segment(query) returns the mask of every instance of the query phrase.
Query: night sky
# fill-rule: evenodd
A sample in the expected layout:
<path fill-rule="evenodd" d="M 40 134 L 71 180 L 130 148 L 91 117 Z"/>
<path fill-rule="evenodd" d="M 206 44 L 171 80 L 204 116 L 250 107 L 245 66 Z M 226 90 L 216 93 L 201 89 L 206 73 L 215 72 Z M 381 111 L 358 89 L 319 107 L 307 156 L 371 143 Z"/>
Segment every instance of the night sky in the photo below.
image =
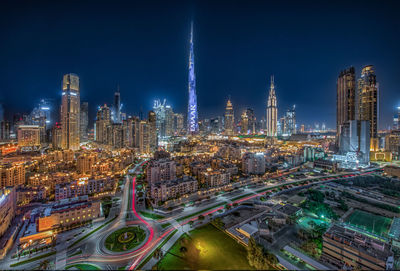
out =
<path fill-rule="evenodd" d="M 297 109 L 297 123 L 310 125 L 325 122 L 328 127 L 335 127 L 336 101 L 336 80 L 340 70 L 353 65 L 358 77 L 363 65 L 371 64 L 375 66 L 378 81 L 380 85 L 380 129 L 391 125 L 395 107 L 400 105 L 400 1 L 190 1 L 106 1 L 19 1 L 1 2 L 0 15 L 0 97 L 8 116 L 16 112 L 29 112 L 39 98 L 53 98 L 58 104 L 61 99 L 61 82 L 63 74 L 72 72 L 79 75 L 81 84 L 81 101 L 88 101 L 91 108 L 91 120 L 98 105 L 112 102 L 116 84 L 120 85 L 121 97 L 125 112 L 137 115 L 142 108 L 145 115 L 151 109 L 154 98 L 166 98 L 176 112 L 186 113 L 187 109 L 187 88 L 190 20 L 194 20 L 195 63 L 199 114 L 200 119 L 223 114 L 227 98 L 231 96 L 236 116 L 247 107 L 254 108 L 258 118 L 264 116 L 270 76 L 275 75 L 279 117 L 290 106 L 295 104 Z"/>

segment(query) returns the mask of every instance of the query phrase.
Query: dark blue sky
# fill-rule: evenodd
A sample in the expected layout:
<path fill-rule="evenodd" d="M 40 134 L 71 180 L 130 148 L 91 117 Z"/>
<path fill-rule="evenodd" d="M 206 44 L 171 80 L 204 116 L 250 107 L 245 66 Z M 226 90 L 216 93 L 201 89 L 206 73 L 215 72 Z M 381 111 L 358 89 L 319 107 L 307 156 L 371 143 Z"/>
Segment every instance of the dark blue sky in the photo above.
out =
<path fill-rule="evenodd" d="M 279 116 L 289 106 L 296 103 L 298 124 L 311 124 L 324 121 L 332 128 L 335 122 L 336 79 L 340 70 L 353 64 L 359 76 L 362 65 L 375 64 L 380 90 L 381 129 L 390 124 L 395 107 L 400 105 L 400 20 L 398 14 L 400 1 L 173 1 L 166 1 L 106 1 L 18 1 L 2 2 L 0 13 L 0 98 L 9 114 L 18 111 L 30 111 L 34 100 L 44 97 L 54 98 L 57 102 L 61 99 L 60 90 L 62 75 L 69 72 L 79 74 L 81 81 L 81 101 L 88 100 L 92 111 L 91 119 L 98 104 L 111 103 L 116 84 L 120 84 L 122 101 L 128 113 L 137 114 L 142 106 L 145 113 L 150 109 L 154 98 L 166 98 L 177 112 L 187 112 L 187 69 L 190 20 L 194 18 L 195 48 L 198 104 L 200 118 L 222 115 L 228 95 L 232 98 L 236 116 L 246 107 L 254 108 L 259 119 L 264 113 L 270 75 L 275 74 Z"/>

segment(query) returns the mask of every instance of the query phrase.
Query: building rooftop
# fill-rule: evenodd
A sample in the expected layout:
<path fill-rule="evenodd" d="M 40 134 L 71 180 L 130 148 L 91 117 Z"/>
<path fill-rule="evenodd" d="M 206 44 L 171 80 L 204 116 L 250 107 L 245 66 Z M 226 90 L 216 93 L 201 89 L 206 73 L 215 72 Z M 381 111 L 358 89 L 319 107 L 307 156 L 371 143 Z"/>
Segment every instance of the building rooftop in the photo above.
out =
<path fill-rule="evenodd" d="M 388 244 L 376 239 L 367 236 L 358 232 L 345 227 L 334 224 L 327 230 L 328 231 L 324 234 L 324 238 L 328 238 L 344 244 L 357 250 L 363 253 L 371 256 L 382 261 L 386 261 L 389 256 L 392 256 L 391 246 Z"/>

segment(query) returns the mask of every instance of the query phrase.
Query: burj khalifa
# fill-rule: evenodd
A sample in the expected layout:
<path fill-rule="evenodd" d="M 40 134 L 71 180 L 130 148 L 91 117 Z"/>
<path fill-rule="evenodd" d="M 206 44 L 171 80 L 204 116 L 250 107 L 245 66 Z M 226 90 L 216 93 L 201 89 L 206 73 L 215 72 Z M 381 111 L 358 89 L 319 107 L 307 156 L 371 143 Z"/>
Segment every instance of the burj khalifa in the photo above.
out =
<path fill-rule="evenodd" d="M 188 134 L 197 134 L 199 130 L 198 121 L 197 99 L 196 90 L 196 82 L 194 66 L 194 62 L 193 41 L 193 22 L 191 23 L 190 46 L 189 66 L 188 87 L 189 96 L 188 105 L 188 114 L 187 118 Z"/>

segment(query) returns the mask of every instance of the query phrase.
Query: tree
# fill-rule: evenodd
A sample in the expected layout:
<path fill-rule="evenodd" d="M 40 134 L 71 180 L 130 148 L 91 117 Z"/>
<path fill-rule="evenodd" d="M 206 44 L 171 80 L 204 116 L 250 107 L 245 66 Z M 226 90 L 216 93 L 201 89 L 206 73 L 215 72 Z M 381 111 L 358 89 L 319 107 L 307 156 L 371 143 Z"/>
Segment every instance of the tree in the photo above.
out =
<path fill-rule="evenodd" d="M 201 222 L 202 221 L 205 219 L 204 215 L 199 215 L 198 218 Z"/>
<path fill-rule="evenodd" d="M 232 206 L 230 204 L 226 204 L 225 207 L 226 210 L 230 210 Z"/>

